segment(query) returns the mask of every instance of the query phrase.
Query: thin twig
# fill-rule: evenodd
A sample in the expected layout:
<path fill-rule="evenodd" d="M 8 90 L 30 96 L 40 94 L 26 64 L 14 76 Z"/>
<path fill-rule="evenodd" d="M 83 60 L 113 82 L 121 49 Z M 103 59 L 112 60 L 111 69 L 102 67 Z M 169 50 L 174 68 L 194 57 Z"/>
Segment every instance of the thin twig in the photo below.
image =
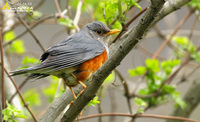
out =
<path fill-rule="evenodd" d="M 28 23 L 26 23 L 18 16 L 17 15 L 18 20 L 22 23 L 32 36 L 35 40 L 36 42 L 42 50 L 44 53 L 45 49 L 46 48 L 44 48 L 39 40 L 31 30 L 29 26 L 26 24 Z"/>
<path fill-rule="evenodd" d="M 40 1 L 37 5 L 33 7 L 34 9 L 35 10 L 36 10 L 42 6 L 45 2 L 45 0 L 40 0 Z"/>
<path fill-rule="evenodd" d="M 71 18 L 71 13 L 69 4 L 70 0 L 66 0 L 66 8 L 68 12 L 67 13 L 68 17 Z"/>
<path fill-rule="evenodd" d="M 144 54 L 150 57 L 154 56 L 153 55 L 153 53 L 143 47 L 139 45 L 137 45 L 138 50 Z M 166 60 L 167 59 L 159 56 L 158 55 L 158 59 L 162 60 Z"/>
<path fill-rule="evenodd" d="M 55 94 L 54 99 L 53 101 L 57 100 L 58 97 L 57 97 L 59 93 L 60 89 L 61 86 L 63 82 L 61 78 L 60 78 L 58 82 L 58 84 L 57 89 Z"/>
<path fill-rule="evenodd" d="M 187 80 L 187 78 L 191 77 L 200 67 L 200 65 L 199 65 L 195 67 L 192 71 L 187 74 L 187 76 L 183 76 L 182 78 L 177 84 L 178 86 L 181 82 L 182 83 Z"/>
<path fill-rule="evenodd" d="M 111 108 L 110 112 L 112 113 L 116 112 L 117 102 L 116 97 L 113 91 L 113 87 L 110 86 L 110 88 L 108 88 L 110 101 L 111 103 Z M 109 118 L 109 122 L 115 122 L 115 117 L 114 116 L 110 116 Z"/>
<path fill-rule="evenodd" d="M 160 115 L 146 114 L 138 114 L 132 115 L 134 114 L 119 113 L 102 113 L 104 114 L 99 114 L 87 116 L 79 118 L 78 121 L 81 120 L 92 118 L 98 117 L 101 116 L 119 116 L 132 117 L 139 118 L 144 117 L 151 118 L 164 119 L 177 120 L 181 120 L 191 122 L 199 122 L 196 120 L 194 120 L 182 117 L 168 116 Z"/>
<path fill-rule="evenodd" d="M 120 18 L 118 17 L 116 18 L 114 18 L 116 19 L 112 21 L 110 25 L 111 26 Z M 136 6 L 132 5 L 129 9 L 128 11 L 129 11 L 134 7 Z M 127 14 L 127 10 L 123 12 L 123 15 Z M 138 3 L 142 0 L 137 0 L 139 1 L 135 1 Z"/>
<path fill-rule="evenodd" d="M 118 35 L 112 42 L 113 43 L 115 43 L 117 39 L 121 37 L 124 31 L 126 31 L 126 30 L 133 21 L 135 20 L 143 13 L 147 10 L 147 7 L 145 8 L 135 16 L 128 22 L 124 25 L 121 31 Z"/>
<path fill-rule="evenodd" d="M 82 0 L 82 1 L 88 10 L 90 14 L 92 21 L 94 21 L 94 16 L 92 11 L 88 5 L 85 1 L 86 0 Z"/>
<path fill-rule="evenodd" d="M 104 19 L 106 20 L 106 17 L 105 8 L 102 8 L 103 14 Z M 108 23 L 107 24 L 108 26 Z"/>
<path fill-rule="evenodd" d="M 190 55 L 188 55 L 185 60 L 186 61 L 182 62 L 178 69 L 177 68 L 175 72 L 174 70 L 174 73 L 164 81 L 156 92 L 160 91 L 162 87 L 166 84 L 170 84 L 175 76 L 177 75 L 180 70 L 192 60 L 193 60 Z M 196 51 L 199 51 L 200 50 L 200 46 L 199 46 Z"/>
<path fill-rule="evenodd" d="M 6 105 L 5 104 L 5 90 L 4 87 L 5 89 L 4 84 L 4 61 L 3 46 L 3 41 L 2 37 L 3 39 L 2 34 L 2 28 L 0 28 L 0 43 L 1 57 L 1 85 L 2 99 L 2 109 L 5 109 Z"/>
<path fill-rule="evenodd" d="M 61 13 L 61 9 L 59 4 L 57 0 L 54 0 L 54 2 L 56 6 L 57 10 L 59 14 L 59 18 L 60 16 L 62 19 L 63 15 Z"/>
<path fill-rule="evenodd" d="M 21 90 L 23 86 L 27 83 L 29 79 L 27 78 L 19 85 L 18 89 L 19 87 L 19 90 Z M 10 104 L 13 99 L 18 93 L 18 91 L 16 91 L 10 98 L 8 102 L 9 102 Z"/>
<path fill-rule="evenodd" d="M 178 31 L 182 26 L 188 19 L 191 15 L 192 15 L 193 11 L 189 11 L 189 13 L 185 16 L 183 20 L 178 23 L 178 24 L 175 28 L 173 32 L 168 39 L 166 39 L 160 47 L 153 56 L 152 59 L 156 59 L 157 57 L 161 52 L 164 48 L 170 41 L 173 37 Z"/>
<path fill-rule="evenodd" d="M 194 21 L 190 32 L 189 38 L 190 40 L 193 34 L 194 29 L 197 22 L 197 16 Z"/>
<path fill-rule="evenodd" d="M 75 16 L 73 22 L 73 23 L 77 29 L 77 30 L 81 29 L 78 27 L 79 18 L 80 20 L 81 12 L 82 4 L 83 4 L 82 0 L 79 0 L 77 7 Z"/>
<path fill-rule="evenodd" d="M 98 110 L 99 114 L 102 114 L 103 113 L 101 105 L 102 103 L 102 98 L 103 86 L 102 86 L 99 91 L 98 94 L 98 98 L 99 96 L 98 100 L 101 102 L 98 104 Z M 102 117 L 99 117 L 98 120 L 98 122 L 102 122 Z"/>
<path fill-rule="evenodd" d="M 158 90 L 154 92 L 151 94 L 143 96 L 137 95 L 133 93 L 132 92 L 131 97 L 133 97 L 137 96 L 141 98 L 146 98 L 158 96 L 160 95 L 160 91 L 163 86 L 167 83 L 171 82 L 172 80 L 182 68 L 183 67 L 190 61 L 190 58 L 188 57 L 175 72 L 166 79 L 161 85 Z M 175 27 L 174 31 L 170 36 L 169 38 L 164 41 L 164 42 L 156 52 L 153 56 L 152 59 L 153 59 L 157 58 L 160 53 L 169 42 L 172 38 L 178 31 L 182 25 L 183 25 L 193 12 L 194 11 L 190 11 L 185 17 L 182 21 L 180 21 L 178 25 Z M 145 76 L 147 73 L 147 72 L 143 75 Z"/>
<path fill-rule="evenodd" d="M 134 113 L 132 111 L 132 109 L 130 99 L 130 97 L 129 88 L 126 80 L 122 75 L 116 68 L 115 71 L 119 78 L 123 84 L 124 89 L 125 93 L 124 94 L 127 100 L 127 102 L 130 114 Z"/>
<path fill-rule="evenodd" d="M 166 38 L 165 34 L 162 33 L 158 26 L 158 24 L 155 24 L 154 28 L 157 35 L 159 37 L 162 39 L 166 39 Z"/>
<path fill-rule="evenodd" d="M 30 25 L 30 29 L 32 29 L 44 21 L 51 18 L 55 17 L 55 15 L 53 14 L 46 16 L 35 22 L 34 21 L 32 25 Z M 3 44 L 3 48 L 4 47 L 11 44 L 17 39 L 21 37 L 29 31 L 26 30 L 20 34 L 13 39 L 8 42 Z"/>
<path fill-rule="evenodd" d="M 37 118 L 35 117 L 33 113 L 30 109 L 28 105 L 25 101 L 18 87 L 13 79 L 9 74 L 7 70 L 4 68 L 4 70 L 10 79 L 17 91 L 24 105 L 27 109 L 35 121 L 36 122 L 38 122 Z"/>

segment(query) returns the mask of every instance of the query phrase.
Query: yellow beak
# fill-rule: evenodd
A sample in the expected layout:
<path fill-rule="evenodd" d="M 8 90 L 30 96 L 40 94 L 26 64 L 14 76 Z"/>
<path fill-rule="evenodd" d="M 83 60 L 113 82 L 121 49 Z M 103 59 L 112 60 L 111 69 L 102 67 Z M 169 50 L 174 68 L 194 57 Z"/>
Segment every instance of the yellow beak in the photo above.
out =
<path fill-rule="evenodd" d="M 120 32 L 120 30 L 114 29 L 112 30 L 108 31 L 110 32 L 105 33 L 105 35 L 110 35 Z"/>

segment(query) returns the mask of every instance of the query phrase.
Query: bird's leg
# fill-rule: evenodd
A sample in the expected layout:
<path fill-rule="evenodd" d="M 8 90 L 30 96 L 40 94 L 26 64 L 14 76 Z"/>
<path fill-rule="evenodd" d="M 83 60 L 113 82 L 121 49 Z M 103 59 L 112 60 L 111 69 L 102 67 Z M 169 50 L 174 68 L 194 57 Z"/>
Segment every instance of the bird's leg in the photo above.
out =
<path fill-rule="evenodd" d="M 78 82 L 82 85 L 83 89 L 79 94 L 80 95 L 81 95 L 87 86 L 81 81 Z"/>
<path fill-rule="evenodd" d="M 77 99 L 77 98 L 74 92 L 71 87 L 71 86 L 68 85 L 64 79 L 63 78 L 64 84 L 66 84 L 67 85 L 71 92 L 75 100 Z M 73 102 L 72 100 L 70 103 L 70 107 Z"/>
<path fill-rule="evenodd" d="M 83 89 L 79 94 L 80 95 L 81 95 L 87 86 L 81 81 L 78 82 L 82 85 Z M 75 75 L 72 73 L 70 74 L 76 79 L 77 79 Z"/>
<path fill-rule="evenodd" d="M 68 86 L 73 95 L 73 96 L 76 101 L 77 98 L 73 90 L 72 90 L 71 86 Z"/>

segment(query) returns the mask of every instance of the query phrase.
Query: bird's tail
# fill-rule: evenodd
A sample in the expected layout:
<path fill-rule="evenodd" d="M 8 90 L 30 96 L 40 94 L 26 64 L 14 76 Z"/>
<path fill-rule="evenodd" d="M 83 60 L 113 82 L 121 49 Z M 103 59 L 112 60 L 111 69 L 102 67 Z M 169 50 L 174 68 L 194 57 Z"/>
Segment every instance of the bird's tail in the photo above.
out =
<path fill-rule="evenodd" d="M 35 79 L 35 80 L 49 76 L 50 74 L 39 73 L 35 71 L 39 69 L 38 68 L 34 66 L 35 67 L 32 67 L 25 69 L 14 71 L 10 72 L 10 76 L 22 75 L 23 74 L 28 74 L 28 78 L 27 76 L 26 80 Z"/>
<path fill-rule="evenodd" d="M 29 73 L 32 69 L 28 68 L 26 69 L 18 70 L 10 72 L 10 76 L 14 76 L 18 75 L 25 74 Z"/>
<path fill-rule="evenodd" d="M 39 70 L 42 72 L 41 70 L 42 68 L 41 69 L 41 64 L 36 65 L 25 69 L 24 69 L 13 71 L 9 73 L 11 77 L 12 76 L 13 76 L 25 74 L 29 74 L 40 73 Z"/>

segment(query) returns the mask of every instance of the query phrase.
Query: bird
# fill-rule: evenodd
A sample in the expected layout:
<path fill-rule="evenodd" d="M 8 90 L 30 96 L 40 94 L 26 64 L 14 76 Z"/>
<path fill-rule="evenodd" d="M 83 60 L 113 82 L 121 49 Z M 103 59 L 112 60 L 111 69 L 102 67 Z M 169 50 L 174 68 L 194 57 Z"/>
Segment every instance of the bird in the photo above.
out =
<path fill-rule="evenodd" d="M 66 38 L 59 43 L 47 49 L 40 57 L 40 64 L 24 69 L 14 71 L 9 74 L 12 76 L 20 75 L 24 74 L 28 74 L 28 79 L 38 79 L 46 77 L 52 75 L 63 79 L 64 83 L 68 86 L 72 93 L 75 101 L 77 98 L 72 88 L 78 84 L 82 84 L 83 90 L 78 94 L 81 94 L 87 86 L 83 82 L 87 80 L 92 77 L 95 72 L 103 65 L 108 58 L 109 53 L 108 46 L 108 36 L 120 32 L 120 30 L 114 29 L 109 29 L 106 25 L 99 21 L 95 21 L 86 25 L 82 28 L 76 33 Z"/>

